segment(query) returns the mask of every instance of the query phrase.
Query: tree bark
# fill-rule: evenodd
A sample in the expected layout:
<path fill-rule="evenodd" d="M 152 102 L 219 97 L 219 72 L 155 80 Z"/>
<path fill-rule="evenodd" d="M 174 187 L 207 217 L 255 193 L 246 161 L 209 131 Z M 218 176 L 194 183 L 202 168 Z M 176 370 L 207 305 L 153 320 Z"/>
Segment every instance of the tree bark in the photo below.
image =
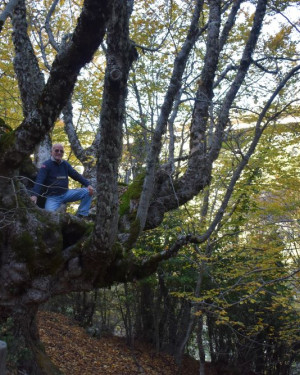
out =
<path fill-rule="evenodd" d="M 112 16 L 108 25 L 107 48 L 107 66 L 105 76 L 105 81 L 103 98 L 100 121 L 100 139 L 97 162 L 97 211 L 102 215 L 97 215 L 93 240 L 97 248 L 102 250 L 98 253 L 103 260 L 102 252 L 106 253 L 107 262 L 110 262 L 114 254 L 111 249 L 117 238 L 119 217 L 118 174 L 118 170 L 122 149 L 122 126 L 124 117 L 125 103 L 127 92 L 127 83 L 129 71 L 133 62 L 137 57 L 137 53 L 132 43 L 129 38 L 129 17 L 127 3 L 120 0 L 114 0 L 112 8 Z"/>
<path fill-rule="evenodd" d="M 205 375 L 205 354 L 203 338 L 203 315 L 202 315 L 198 317 L 198 325 L 197 336 L 197 340 L 199 355 L 199 375 Z"/>
<path fill-rule="evenodd" d="M 61 375 L 61 373 L 52 363 L 44 352 L 43 348 L 39 342 L 39 336 L 37 324 L 37 306 L 27 307 L 19 305 L 14 308 L 14 312 L 4 319 L 3 315 L 1 317 L 6 329 L 6 334 L 11 337 L 9 340 L 10 344 L 8 348 L 10 356 L 14 358 L 17 362 L 17 367 L 22 374 L 24 371 L 29 374 L 36 375 Z"/>
<path fill-rule="evenodd" d="M 15 48 L 14 68 L 16 73 L 20 92 L 23 106 L 24 117 L 28 116 L 30 112 L 34 110 L 39 97 L 45 85 L 43 75 L 40 70 L 37 58 L 34 51 L 27 31 L 28 27 L 26 17 L 26 11 L 25 0 L 19 0 L 17 5 L 14 10 L 12 18 L 13 30 L 13 40 Z"/>

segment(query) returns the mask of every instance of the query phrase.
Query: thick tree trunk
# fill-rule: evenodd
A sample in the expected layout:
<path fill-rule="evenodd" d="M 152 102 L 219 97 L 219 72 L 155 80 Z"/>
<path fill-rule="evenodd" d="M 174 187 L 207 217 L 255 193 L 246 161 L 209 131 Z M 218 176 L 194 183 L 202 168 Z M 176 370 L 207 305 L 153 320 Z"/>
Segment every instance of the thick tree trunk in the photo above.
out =
<path fill-rule="evenodd" d="M 40 343 L 39 338 L 39 334 L 37 324 L 37 311 L 38 307 L 34 305 L 30 307 L 26 307 L 18 305 L 14 309 L 8 316 L 2 308 L 0 319 L 0 324 L 7 329 L 5 330 L 8 344 L 8 354 L 11 359 L 10 365 L 14 366 L 21 371 L 29 375 L 60 375 L 61 373 L 53 364 L 49 359 L 45 353 L 43 347 Z"/>
<path fill-rule="evenodd" d="M 118 177 L 119 163 L 122 152 L 123 132 L 122 128 L 125 111 L 125 102 L 127 95 L 127 83 L 129 71 L 133 62 L 138 56 L 135 48 L 129 38 L 129 20 L 130 14 L 126 2 L 119 0 L 114 0 L 112 4 L 111 18 L 108 24 L 107 41 L 108 46 L 106 59 L 107 63 L 100 122 L 101 134 L 98 151 L 97 170 L 97 211 L 102 213 L 97 216 L 95 226 L 95 234 L 93 239 L 95 244 L 102 251 L 98 253 L 102 258 L 102 253 L 106 253 L 106 260 L 111 261 L 114 255 L 111 248 L 117 239 L 119 215 Z M 107 257 L 109 253 L 112 257 Z"/>

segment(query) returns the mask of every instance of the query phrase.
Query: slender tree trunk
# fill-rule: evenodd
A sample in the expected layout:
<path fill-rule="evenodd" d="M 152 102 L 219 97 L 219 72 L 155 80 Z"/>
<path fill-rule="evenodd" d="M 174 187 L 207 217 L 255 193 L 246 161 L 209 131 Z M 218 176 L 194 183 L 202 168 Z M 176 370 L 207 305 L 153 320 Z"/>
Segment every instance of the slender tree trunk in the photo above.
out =
<path fill-rule="evenodd" d="M 156 352 L 158 353 L 160 350 L 161 343 L 162 339 L 160 336 L 161 331 L 160 330 L 160 320 L 162 313 L 162 294 L 160 290 L 159 286 L 157 286 L 157 293 L 158 293 L 157 297 L 155 301 L 154 308 L 154 320 L 155 342 Z"/>
<path fill-rule="evenodd" d="M 211 318 L 209 317 L 207 317 L 208 336 L 209 342 L 209 346 L 211 361 L 213 363 L 215 363 L 217 358 L 216 353 L 215 346 L 216 348 L 214 337 L 213 322 Z"/>
<path fill-rule="evenodd" d="M 199 375 L 205 375 L 205 353 L 203 341 L 203 317 L 201 314 L 198 319 L 198 324 L 197 339 L 199 355 L 199 360 L 200 364 L 199 371 Z"/>
<path fill-rule="evenodd" d="M 131 300 L 130 295 L 128 288 L 128 284 L 124 282 L 125 300 L 126 315 L 127 327 L 127 341 L 129 346 L 132 347 L 134 346 L 134 336 L 132 318 L 132 311 L 130 301 Z"/>
<path fill-rule="evenodd" d="M 176 362 L 177 364 L 181 364 L 182 357 L 184 353 L 184 351 L 192 333 L 193 329 L 195 326 L 196 315 L 195 314 L 196 310 L 199 309 L 199 304 L 193 305 L 195 306 L 190 305 L 189 308 L 188 315 L 189 313 L 189 319 L 185 321 L 188 322 L 186 326 L 185 333 L 182 338 L 179 346 L 178 347 L 176 357 Z M 199 269 L 199 272 L 196 286 L 194 294 L 196 298 L 199 298 L 200 292 L 201 290 L 205 263 L 202 263 Z M 205 213 L 203 212 L 203 216 L 205 216 Z"/>
<path fill-rule="evenodd" d="M 179 365 L 183 364 L 182 363 L 182 358 L 188 341 L 195 326 L 195 318 L 193 314 L 192 316 L 192 307 L 190 302 L 184 302 L 183 311 L 183 315 L 180 322 L 180 327 L 179 327 L 181 335 L 180 336 L 178 341 L 177 342 L 176 349 L 175 362 Z"/>
<path fill-rule="evenodd" d="M 168 291 L 165 284 L 164 277 L 162 272 L 159 272 L 158 277 L 159 281 L 159 285 L 160 295 L 162 296 L 163 304 L 162 308 L 162 312 L 159 323 L 158 322 L 159 336 L 159 349 L 161 349 L 164 345 L 166 335 L 167 331 L 168 306 L 168 299 L 170 298 L 168 294 Z"/>
<path fill-rule="evenodd" d="M 151 286 L 146 282 L 142 282 L 141 289 L 141 315 L 143 330 L 142 334 L 144 339 L 151 344 L 155 344 L 155 328 L 154 315 L 152 307 L 154 306 L 154 302 L 153 293 Z"/>

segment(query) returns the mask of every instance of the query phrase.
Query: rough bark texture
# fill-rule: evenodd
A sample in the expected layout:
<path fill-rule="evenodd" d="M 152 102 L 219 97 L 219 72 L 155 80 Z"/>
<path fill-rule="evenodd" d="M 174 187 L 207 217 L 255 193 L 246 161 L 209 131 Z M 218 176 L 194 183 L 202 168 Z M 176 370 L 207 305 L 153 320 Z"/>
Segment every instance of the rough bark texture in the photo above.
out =
<path fill-rule="evenodd" d="M 118 187 L 117 183 L 119 162 L 122 150 L 122 130 L 127 92 L 127 81 L 130 68 L 132 63 L 137 57 L 137 53 L 132 43 L 129 38 L 129 19 L 127 3 L 123 1 L 115 1 L 112 10 L 112 15 L 108 27 L 107 42 L 108 46 L 107 51 L 107 66 L 105 76 L 104 94 L 103 98 L 100 121 L 100 141 L 97 160 L 97 211 L 103 213 L 96 218 L 94 242 L 97 248 L 103 252 L 111 252 L 111 248 L 117 238 L 119 214 L 118 199 Z"/>
<path fill-rule="evenodd" d="M 273 100 L 285 84 L 300 68 L 296 66 L 282 81 L 262 112 L 257 124 L 255 135 L 248 151 L 233 175 L 220 210 L 208 231 L 201 236 L 189 235 L 179 238 L 172 246 L 148 258 L 138 258 L 130 251 L 142 230 L 158 226 L 167 211 L 178 207 L 191 199 L 210 183 L 212 165 L 219 154 L 231 106 L 250 66 L 266 9 L 267 0 L 258 0 L 252 28 L 233 82 L 220 108 L 211 144 L 207 141 L 209 137 L 208 124 L 220 51 L 227 38 L 240 2 L 232 2 L 234 5 L 222 33 L 221 26 L 221 0 L 208 1 L 209 11 L 209 22 L 201 31 L 198 27 L 203 1 L 196 1 L 190 29 L 187 37 L 175 60 L 173 72 L 159 118 L 148 159 L 145 179 L 140 178 L 138 186 L 141 199 L 137 198 L 138 211 L 134 206 L 119 219 L 118 171 L 122 148 L 122 128 L 124 117 L 128 75 L 137 53 L 133 43 L 129 38 L 129 21 L 133 2 L 120 0 L 86 0 L 74 32 L 67 45 L 60 49 L 53 63 L 48 81 L 44 84 L 27 34 L 24 1 L 20 0 L 15 10 L 13 18 L 16 55 L 15 65 L 24 109 L 24 120 L 17 129 L 0 135 L 0 317 L 3 322 L 13 314 L 15 337 L 22 337 L 25 346 L 31 349 L 32 365 L 23 360 L 23 367 L 32 375 L 55 373 L 47 362 L 38 360 L 43 356 L 36 344 L 38 340 L 35 322 L 37 307 L 52 296 L 73 291 L 88 291 L 94 288 L 142 278 L 156 271 L 158 263 L 175 255 L 180 248 L 190 242 L 200 243 L 206 240 L 221 220 L 236 182 L 254 151 L 263 130 L 263 119 Z M 97 202 L 95 223 L 87 223 L 69 214 L 46 212 L 33 205 L 19 176 L 18 170 L 33 152 L 35 148 L 51 130 L 62 110 L 75 153 L 90 170 L 91 175 L 96 168 Z M 198 84 L 191 122 L 189 159 L 187 167 L 182 177 L 175 179 L 172 174 L 172 163 L 166 166 L 159 166 L 158 160 L 161 149 L 161 138 L 164 133 L 178 94 L 187 59 L 199 36 L 206 31 L 206 48 L 203 68 Z M 70 98 L 80 69 L 88 63 L 102 41 L 107 30 L 106 70 L 99 131 L 91 148 L 85 151 L 74 136 Z M 183 343 L 183 333 L 189 323 L 181 319 L 181 332 L 177 339 Z M 176 322 L 169 322 L 170 341 L 176 327 Z M 172 309 L 170 301 L 165 297 L 166 305 Z M 190 306 L 184 306 L 185 311 L 190 311 Z M 148 318 L 145 311 L 145 325 Z"/>
<path fill-rule="evenodd" d="M 17 5 L 14 10 L 12 18 L 13 30 L 13 40 L 15 48 L 14 68 L 18 79 L 18 83 L 22 101 L 24 117 L 28 116 L 31 111 L 35 108 L 38 99 L 44 87 L 44 77 L 40 70 L 37 59 L 27 32 L 26 9 L 24 0 L 19 0 Z"/>

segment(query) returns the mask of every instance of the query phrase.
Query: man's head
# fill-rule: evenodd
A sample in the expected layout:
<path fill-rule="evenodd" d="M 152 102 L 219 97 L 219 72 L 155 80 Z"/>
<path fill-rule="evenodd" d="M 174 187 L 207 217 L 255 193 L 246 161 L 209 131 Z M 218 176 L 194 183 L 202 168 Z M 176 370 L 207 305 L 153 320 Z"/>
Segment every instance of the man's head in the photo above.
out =
<path fill-rule="evenodd" d="M 51 156 L 58 162 L 60 162 L 62 159 L 64 153 L 64 149 L 63 145 L 58 143 L 59 144 L 54 144 L 52 147 Z"/>

